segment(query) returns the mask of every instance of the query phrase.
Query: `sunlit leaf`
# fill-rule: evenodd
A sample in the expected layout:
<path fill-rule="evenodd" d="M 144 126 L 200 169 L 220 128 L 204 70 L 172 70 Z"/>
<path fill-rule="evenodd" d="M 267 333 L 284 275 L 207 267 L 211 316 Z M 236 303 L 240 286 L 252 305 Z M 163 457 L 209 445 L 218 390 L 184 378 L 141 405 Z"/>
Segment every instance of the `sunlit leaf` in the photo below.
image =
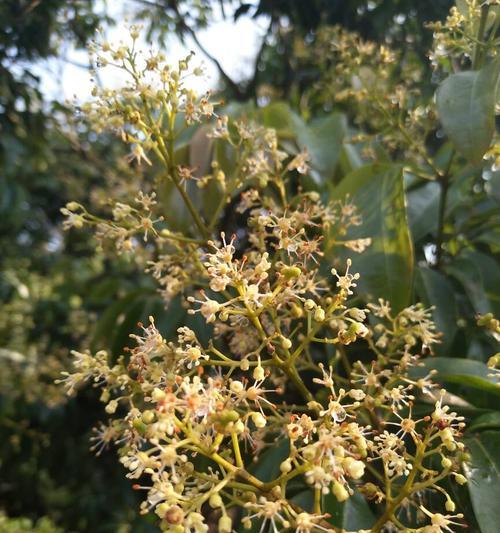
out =
<path fill-rule="evenodd" d="M 496 61 L 477 71 L 460 72 L 451 75 L 442 82 L 436 94 L 437 110 L 445 131 L 457 149 L 472 162 L 479 162 L 490 145 L 495 129 L 495 115 L 494 111 L 496 88 L 499 75 L 500 61 Z"/>
<path fill-rule="evenodd" d="M 358 284 L 358 292 L 365 298 L 372 301 L 381 298 L 388 299 L 397 312 L 410 303 L 413 284 L 413 273 L 414 265 L 412 241 L 409 234 L 401 168 L 392 165 L 372 164 L 363 167 L 347 175 L 332 192 L 332 198 L 344 199 L 348 194 L 363 216 L 363 223 L 348 234 L 349 239 L 372 237 L 372 245 L 363 253 L 358 255 L 351 251 L 344 254 L 352 258 L 354 270 L 362 274 Z"/>

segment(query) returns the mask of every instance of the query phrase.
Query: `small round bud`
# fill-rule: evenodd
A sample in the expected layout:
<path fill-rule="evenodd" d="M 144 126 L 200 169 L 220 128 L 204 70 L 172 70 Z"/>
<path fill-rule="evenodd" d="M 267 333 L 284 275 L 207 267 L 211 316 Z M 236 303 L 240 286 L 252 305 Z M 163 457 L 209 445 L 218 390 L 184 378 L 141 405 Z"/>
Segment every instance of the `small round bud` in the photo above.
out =
<path fill-rule="evenodd" d="M 282 337 L 282 346 L 286 349 L 290 349 L 292 346 L 292 341 L 291 343 L 290 339 Z"/>
<path fill-rule="evenodd" d="M 294 318 L 301 318 L 303 315 L 303 309 L 295 303 L 291 305 L 291 309 L 292 315 Z"/>
<path fill-rule="evenodd" d="M 209 505 L 214 509 L 222 507 L 223 503 L 221 496 L 218 494 L 212 494 L 209 499 Z"/>
<path fill-rule="evenodd" d="M 281 269 L 281 274 L 287 279 L 291 279 L 299 277 L 301 273 L 301 269 L 297 267 L 293 266 L 285 266 L 285 267 Z"/>
<path fill-rule="evenodd" d="M 339 502 L 343 502 L 349 498 L 349 494 L 348 492 L 342 484 L 337 481 L 333 481 L 333 489 L 332 491 L 334 495 Z"/>
<path fill-rule="evenodd" d="M 259 412 L 254 412 L 250 414 L 253 422 L 257 428 L 262 428 L 266 426 L 267 422 L 264 416 Z"/>
<path fill-rule="evenodd" d="M 360 479 L 364 474 L 365 466 L 363 462 L 352 458 L 353 457 L 346 457 L 343 461 L 342 465 L 350 477 L 354 479 Z"/>
<path fill-rule="evenodd" d="M 155 388 L 152 393 L 152 397 L 153 401 L 157 402 L 161 401 L 165 399 L 166 395 L 165 391 L 162 390 L 158 388 Z"/>
<path fill-rule="evenodd" d="M 105 408 L 105 412 L 108 414 L 113 414 L 116 412 L 118 405 L 118 401 L 116 400 L 111 400 L 106 406 Z"/>
<path fill-rule="evenodd" d="M 441 466 L 444 468 L 449 468 L 452 466 L 452 462 L 449 458 L 445 457 L 444 456 L 441 462 Z"/>
<path fill-rule="evenodd" d="M 264 380 L 265 376 L 265 372 L 262 366 L 258 365 L 260 366 L 256 366 L 253 372 L 253 377 L 256 381 L 260 381 Z"/>
<path fill-rule="evenodd" d="M 325 319 L 325 312 L 323 308 L 319 307 L 318 306 L 315 310 L 314 315 L 314 320 L 317 322 L 323 322 Z"/>
<path fill-rule="evenodd" d="M 280 470 L 284 475 L 292 470 L 292 463 L 290 458 L 285 459 L 280 465 Z"/>
<path fill-rule="evenodd" d="M 75 211 L 79 209 L 81 205 L 76 202 L 72 201 L 73 202 L 69 202 L 66 204 L 66 208 L 70 211 Z"/>
<path fill-rule="evenodd" d="M 146 424 L 151 424 L 155 419 L 155 414 L 154 412 L 150 410 L 147 410 L 143 412 L 141 418 L 143 423 Z"/>
<path fill-rule="evenodd" d="M 218 526 L 218 531 L 221 533 L 231 533 L 232 531 L 232 520 L 229 516 L 225 515 L 224 515 L 219 519 Z"/>
<path fill-rule="evenodd" d="M 316 303 L 311 299 L 307 299 L 304 304 L 305 309 L 309 311 L 313 310 L 316 306 Z"/>
<path fill-rule="evenodd" d="M 233 382 L 232 380 L 230 387 L 231 391 L 237 394 L 241 393 L 244 389 L 244 386 L 242 382 L 238 380 L 234 380 Z"/>
<path fill-rule="evenodd" d="M 184 519 L 184 511 L 178 505 L 174 505 L 169 507 L 164 516 L 165 521 L 170 525 L 179 525 L 183 523 Z"/>
<path fill-rule="evenodd" d="M 454 502 L 450 499 L 447 499 L 445 503 L 445 507 L 448 512 L 454 512 L 456 508 L 456 506 Z"/>
<path fill-rule="evenodd" d="M 237 434 L 241 434 L 245 431 L 245 427 L 244 423 L 240 420 L 239 420 L 235 422 L 233 426 L 233 432 Z"/>

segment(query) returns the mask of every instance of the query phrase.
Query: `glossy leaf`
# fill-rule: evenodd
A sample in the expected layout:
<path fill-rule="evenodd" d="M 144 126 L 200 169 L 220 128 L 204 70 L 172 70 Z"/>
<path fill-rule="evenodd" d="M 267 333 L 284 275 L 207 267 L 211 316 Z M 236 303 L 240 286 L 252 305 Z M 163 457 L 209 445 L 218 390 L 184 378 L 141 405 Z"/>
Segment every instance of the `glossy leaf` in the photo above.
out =
<path fill-rule="evenodd" d="M 349 232 L 347 237 L 351 239 L 368 237 L 372 238 L 372 245 L 362 254 L 358 255 L 349 250 L 343 254 L 353 259 L 353 270 L 362 274 L 358 284 L 358 291 L 366 300 L 388 299 L 397 312 L 410 303 L 412 291 L 414 266 L 413 249 L 408 227 L 401 168 L 392 165 L 372 164 L 363 167 L 347 175 L 332 192 L 332 198 L 344 199 L 348 194 L 363 216 L 362 224 Z"/>
<path fill-rule="evenodd" d="M 480 416 L 474 419 L 472 423 L 468 425 L 468 431 L 481 431 L 489 429 L 494 429 L 496 428 L 500 430 L 500 411 L 494 411 L 496 412 L 487 413 Z"/>
<path fill-rule="evenodd" d="M 262 454 L 254 468 L 251 471 L 257 478 L 265 482 L 268 482 L 274 479 L 280 475 L 280 463 L 289 456 L 289 449 L 290 447 L 288 439 L 283 439 L 270 448 Z"/>
<path fill-rule="evenodd" d="M 497 533 L 500 521 L 500 431 L 484 431 L 474 434 L 465 440 L 471 457 L 471 462 L 466 466 L 465 470 L 468 481 L 468 487 L 476 517 L 481 529 L 481 533 Z"/>
<path fill-rule="evenodd" d="M 484 154 L 489 147 L 495 130 L 495 115 L 494 111 L 496 87 L 498 79 L 500 64 L 498 60 L 478 71 L 469 71 L 452 74 L 441 83 L 436 95 L 436 101 L 438 113 L 445 131 L 457 149 L 472 162 L 480 162 Z"/>
<path fill-rule="evenodd" d="M 438 182 L 428 182 L 407 193 L 408 209 L 408 216 L 411 232 L 415 241 L 419 241 L 427 235 L 436 233 L 438 221 L 438 211 L 440 192 L 440 188 Z"/>
<path fill-rule="evenodd" d="M 307 123 L 298 115 L 292 111 L 288 105 L 282 102 L 276 102 L 262 109 L 262 121 L 265 126 L 275 128 L 281 137 L 295 137 L 299 149 L 307 149 L 311 159 L 311 166 L 319 181 L 323 183 L 332 177 L 339 160 L 343 146 L 343 140 L 345 136 L 347 127 L 346 118 L 342 113 L 332 113 Z"/>
<path fill-rule="evenodd" d="M 416 280 L 417 293 L 424 304 L 428 306 L 434 306 L 433 315 L 437 328 L 443 335 L 441 339 L 441 343 L 436 350 L 439 353 L 447 353 L 452 344 L 458 328 L 457 324 L 458 316 L 454 288 L 446 276 L 439 272 L 426 267 L 417 267 Z"/>
<path fill-rule="evenodd" d="M 325 505 L 324 510 L 332 516 L 327 520 L 335 526 L 347 531 L 357 531 L 360 529 L 369 529 L 374 525 L 375 518 L 367 502 L 359 492 L 355 492 L 346 502 L 339 503 L 331 493 L 325 497 Z"/>
<path fill-rule="evenodd" d="M 483 253 L 471 250 L 466 250 L 455 259 L 447 268 L 447 272 L 457 279 L 463 286 L 474 308 L 477 313 L 484 313 L 491 312 L 495 315 L 500 314 L 500 296 L 498 289 L 500 286 L 500 273 L 497 262 L 491 257 Z"/>
<path fill-rule="evenodd" d="M 484 363 L 475 360 L 462 358 L 444 357 L 435 357 L 424 360 L 421 367 L 414 367 L 411 371 L 411 375 L 417 377 L 421 377 L 425 375 L 431 370 L 436 370 L 437 374 L 433 377 L 433 381 L 454 383 L 500 396 L 500 389 L 496 384 L 493 378 L 488 377 L 490 371 Z"/>
<path fill-rule="evenodd" d="M 343 146 L 343 142 L 346 132 L 346 119 L 344 115 L 340 113 L 333 113 L 329 115 L 316 120 L 307 125 L 299 118 L 295 116 L 295 131 L 298 144 L 301 149 L 307 148 L 310 156 L 312 169 L 318 173 L 322 183 L 331 179 L 338 163 Z"/>

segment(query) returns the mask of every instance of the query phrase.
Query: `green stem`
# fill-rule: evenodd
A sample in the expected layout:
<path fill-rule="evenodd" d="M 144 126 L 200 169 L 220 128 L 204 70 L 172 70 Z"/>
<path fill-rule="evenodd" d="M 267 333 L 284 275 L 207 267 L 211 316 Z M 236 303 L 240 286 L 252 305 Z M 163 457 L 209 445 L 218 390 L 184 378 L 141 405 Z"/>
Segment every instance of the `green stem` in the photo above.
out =
<path fill-rule="evenodd" d="M 415 490 L 413 485 L 421 464 L 424 458 L 426 448 L 429 436 L 428 432 L 423 441 L 418 445 L 413 467 L 404 485 L 399 492 L 399 495 L 392 500 L 386 488 L 387 505 L 384 513 L 374 525 L 371 530 L 371 533 L 378 533 L 391 518 L 394 513 L 401 503 Z"/>
<path fill-rule="evenodd" d="M 474 50 L 472 62 L 472 70 L 478 69 L 482 66 L 484 45 L 481 43 L 485 29 L 488 16 L 489 8 L 489 3 L 484 3 L 481 7 L 481 15 L 478 30 L 477 37 L 477 41 Z"/>
<path fill-rule="evenodd" d="M 450 154 L 450 158 L 444 174 L 437 178 L 440 186 L 440 195 L 438 211 L 438 221 L 436 241 L 436 262 L 435 267 L 439 269 L 442 259 L 444 236 L 446 205 L 449 186 L 450 171 L 454 155 L 454 151 Z"/>

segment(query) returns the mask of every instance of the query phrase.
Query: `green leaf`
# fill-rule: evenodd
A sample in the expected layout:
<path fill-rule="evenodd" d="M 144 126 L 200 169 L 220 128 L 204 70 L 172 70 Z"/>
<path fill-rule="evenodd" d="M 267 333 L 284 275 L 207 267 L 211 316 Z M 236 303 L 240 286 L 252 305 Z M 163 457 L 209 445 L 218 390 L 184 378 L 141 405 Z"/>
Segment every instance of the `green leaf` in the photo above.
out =
<path fill-rule="evenodd" d="M 436 182 L 428 182 L 407 193 L 408 211 L 408 216 L 411 232 L 415 241 L 418 241 L 430 234 L 436 234 L 438 222 L 438 210 L 440 194 L 440 185 Z"/>
<path fill-rule="evenodd" d="M 500 520 L 500 431 L 483 431 L 469 437 L 465 441 L 471 455 L 471 462 L 465 469 L 470 494 L 476 518 L 481 529 L 481 533 L 498 533 Z"/>
<path fill-rule="evenodd" d="M 500 430 L 500 414 L 499 410 L 494 412 L 486 413 L 474 419 L 472 423 L 468 425 L 468 432 L 477 431 L 482 431 L 487 429 L 491 429 L 495 428 Z"/>
<path fill-rule="evenodd" d="M 325 511 L 332 516 L 327 520 L 333 525 L 347 531 L 356 531 L 360 529 L 370 529 L 375 522 L 375 518 L 368 504 L 362 495 L 356 491 L 349 499 L 344 502 L 340 503 L 336 499 L 330 492 L 325 498 Z"/>
<path fill-rule="evenodd" d="M 436 100 L 438 113 L 445 131 L 457 149 L 468 159 L 472 162 L 480 162 L 484 154 L 489 147 L 495 130 L 495 102 L 496 86 L 498 81 L 500 64 L 498 60 L 477 71 L 461 72 L 450 76 L 443 81 L 437 91 Z"/>
<path fill-rule="evenodd" d="M 444 334 L 437 349 L 437 353 L 447 353 L 452 344 L 458 329 L 457 323 L 458 317 L 454 290 L 452 285 L 446 276 L 441 273 L 426 267 L 418 267 L 416 274 L 416 282 L 417 292 L 421 300 L 428 306 L 436 306 L 433 310 L 433 317 L 438 330 Z"/>
<path fill-rule="evenodd" d="M 147 293 L 153 294 L 151 290 L 140 288 L 130 292 L 107 307 L 99 319 L 96 325 L 91 343 L 92 350 L 96 350 L 106 348 L 111 348 L 111 343 L 113 334 L 120 322 L 120 317 L 123 317 L 126 310 L 135 304 L 138 300 L 142 300 Z"/>
<path fill-rule="evenodd" d="M 319 173 L 322 182 L 325 182 L 332 178 L 340 157 L 347 126 L 345 114 L 337 113 L 333 113 L 327 116 L 317 119 L 306 125 L 298 116 L 294 116 L 295 131 L 298 145 L 302 149 L 306 147 L 310 155 L 312 169 Z"/>
<path fill-rule="evenodd" d="M 332 177 L 339 161 L 347 128 L 347 123 L 345 115 L 341 113 L 332 113 L 307 123 L 298 115 L 292 111 L 289 105 L 283 102 L 277 102 L 264 107 L 261 111 L 261 120 L 264 126 L 276 129 L 279 136 L 284 137 L 295 137 L 299 149 L 307 148 L 311 158 L 312 169 L 318 173 L 320 178 L 325 181 Z"/>
<path fill-rule="evenodd" d="M 486 365 L 482 362 L 470 359 L 447 357 L 438 357 L 434 358 L 429 358 L 423 361 L 422 366 L 412 368 L 409 374 L 415 377 L 421 377 L 427 374 L 431 370 L 436 370 L 437 374 L 432 379 L 438 381 L 459 384 L 468 387 L 481 390 L 495 395 L 500 397 L 500 387 L 497 386 L 493 378 L 488 377 L 490 371 Z"/>
<path fill-rule="evenodd" d="M 500 271 L 498 267 L 498 263 L 491 257 L 483 253 L 472 250 L 464 250 L 451 264 L 446 267 L 447 272 L 455 278 L 461 283 L 471 302 L 476 312 L 482 314 L 490 312 L 497 316 L 500 315 L 500 294 L 498 290 L 500 286 Z"/>
<path fill-rule="evenodd" d="M 256 464 L 251 470 L 252 474 L 262 481 L 267 482 L 272 481 L 280 475 L 280 463 L 289 456 L 290 446 L 288 439 L 283 439 L 263 453 Z"/>
<path fill-rule="evenodd" d="M 404 196 L 402 172 L 399 167 L 391 165 L 371 164 L 354 171 L 346 176 L 332 192 L 332 197 L 336 199 L 344 199 L 348 194 L 362 215 L 362 224 L 348 233 L 347 239 L 372 237 L 372 245 L 362 254 L 358 255 L 349 250 L 344 255 L 352 258 L 353 270 L 362 274 L 358 282 L 358 293 L 368 300 L 383 298 L 389 300 L 396 312 L 409 305 L 412 292 L 414 263 L 412 242 L 409 233 Z"/>
<path fill-rule="evenodd" d="M 295 120 L 298 118 L 287 103 L 283 102 L 275 102 L 261 109 L 261 116 L 262 124 L 268 128 L 273 128 L 277 130 L 278 134 L 291 134 L 295 128 Z"/>

